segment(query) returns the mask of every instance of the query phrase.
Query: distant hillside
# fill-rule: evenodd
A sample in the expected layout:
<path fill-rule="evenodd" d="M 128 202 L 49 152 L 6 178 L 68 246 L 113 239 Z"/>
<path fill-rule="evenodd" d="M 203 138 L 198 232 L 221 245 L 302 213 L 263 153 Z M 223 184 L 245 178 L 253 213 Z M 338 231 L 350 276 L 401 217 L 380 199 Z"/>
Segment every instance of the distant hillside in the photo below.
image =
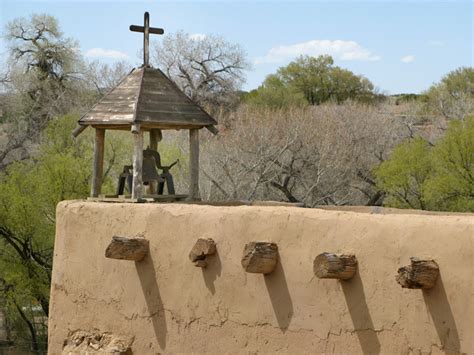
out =
<path fill-rule="evenodd" d="M 424 95 L 409 93 L 403 93 L 399 94 L 389 95 L 388 97 L 391 103 L 398 105 L 402 103 L 421 100 L 424 96 Z"/>

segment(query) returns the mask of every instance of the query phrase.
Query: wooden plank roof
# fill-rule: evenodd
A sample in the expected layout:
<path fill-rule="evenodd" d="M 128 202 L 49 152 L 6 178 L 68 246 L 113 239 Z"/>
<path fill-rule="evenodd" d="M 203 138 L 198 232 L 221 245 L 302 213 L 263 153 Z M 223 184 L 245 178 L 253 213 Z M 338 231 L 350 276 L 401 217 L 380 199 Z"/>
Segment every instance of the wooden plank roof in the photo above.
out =
<path fill-rule="evenodd" d="M 149 67 L 141 67 L 133 70 L 113 89 L 107 94 L 88 112 L 80 118 L 79 125 L 88 125 L 113 126 L 128 126 L 135 123 L 139 123 L 148 128 L 196 128 L 216 125 L 218 123 L 198 105 L 187 97 L 161 70 Z"/>

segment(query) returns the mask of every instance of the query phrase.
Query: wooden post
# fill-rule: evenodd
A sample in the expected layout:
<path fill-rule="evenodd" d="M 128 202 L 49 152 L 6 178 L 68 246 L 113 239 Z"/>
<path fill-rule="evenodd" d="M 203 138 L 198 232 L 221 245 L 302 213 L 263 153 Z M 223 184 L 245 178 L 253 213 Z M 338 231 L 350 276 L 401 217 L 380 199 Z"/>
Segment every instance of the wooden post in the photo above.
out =
<path fill-rule="evenodd" d="M 398 269 L 398 273 L 396 280 L 403 288 L 416 289 L 428 289 L 433 288 L 435 284 L 439 274 L 439 267 L 437 263 L 433 260 L 429 259 L 422 260 L 415 257 L 410 257 L 411 265 L 404 266 Z"/>
<path fill-rule="evenodd" d="M 202 238 L 199 238 L 191 250 L 189 254 L 189 259 L 193 262 L 196 267 L 206 267 L 207 265 L 206 257 L 209 255 L 212 255 L 216 253 L 216 246 L 214 240 L 210 238 L 206 239 Z"/>
<path fill-rule="evenodd" d="M 95 131 L 96 132 L 95 137 L 94 150 L 93 167 L 93 171 L 91 193 L 91 197 L 97 197 L 101 192 L 101 188 L 103 176 L 103 169 L 104 151 L 105 129 L 100 128 L 96 128 Z"/>
<path fill-rule="evenodd" d="M 125 237 L 113 236 L 112 240 L 106 249 L 105 253 L 105 257 L 114 259 L 139 261 L 143 259 L 147 254 L 149 249 L 149 240 L 142 238 L 129 238 Z"/>
<path fill-rule="evenodd" d="M 316 257 L 313 263 L 313 269 L 314 273 L 317 277 L 322 279 L 326 278 L 335 279 L 347 280 L 353 277 L 357 269 L 357 260 L 354 255 L 350 255 L 327 253 L 326 252 L 321 254 Z"/>
<path fill-rule="evenodd" d="M 158 147 L 158 143 L 162 140 L 162 133 L 161 129 L 151 129 L 149 133 L 150 143 L 150 149 L 156 151 L 157 151 Z"/>
<path fill-rule="evenodd" d="M 140 124 L 133 124 L 131 130 L 134 138 L 134 142 L 133 163 L 133 171 L 132 194 L 132 199 L 140 199 L 142 195 L 142 188 L 143 184 L 142 179 L 143 150 L 143 132 L 140 128 Z"/>
<path fill-rule="evenodd" d="M 200 200 L 199 187 L 199 129 L 190 129 L 189 144 L 190 142 L 190 150 L 189 171 L 190 175 L 189 196 L 189 200 Z"/>
<path fill-rule="evenodd" d="M 276 243 L 266 242 L 251 242 L 246 244 L 244 248 L 243 255 L 241 260 L 241 264 L 245 271 L 249 273 L 258 273 L 267 274 L 271 273 L 275 269 L 278 259 L 278 247 Z"/>

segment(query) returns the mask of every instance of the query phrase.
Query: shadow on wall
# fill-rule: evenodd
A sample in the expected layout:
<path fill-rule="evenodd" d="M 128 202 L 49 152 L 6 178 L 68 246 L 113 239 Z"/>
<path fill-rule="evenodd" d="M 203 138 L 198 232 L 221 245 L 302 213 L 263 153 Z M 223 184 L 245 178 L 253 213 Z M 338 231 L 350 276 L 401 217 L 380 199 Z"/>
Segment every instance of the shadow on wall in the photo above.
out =
<path fill-rule="evenodd" d="M 147 306 L 149 315 L 151 318 L 156 338 L 160 346 L 164 350 L 166 347 L 167 328 L 164 308 L 157 283 L 157 279 L 154 266 L 153 261 L 148 254 L 141 262 L 135 262 L 135 265 Z"/>
<path fill-rule="evenodd" d="M 206 286 L 213 295 L 215 294 L 215 288 L 214 283 L 218 276 L 220 278 L 222 266 L 218 251 L 214 255 L 206 256 L 206 260 L 208 263 L 207 267 L 202 268 L 202 273 Z"/>
<path fill-rule="evenodd" d="M 350 280 L 340 282 L 343 290 L 349 313 L 351 317 L 354 328 L 359 340 L 362 350 L 364 354 L 380 354 L 380 343 L 377 334 L 374 329 L 374 325 L 367 306 L 363 285 L 358 270 Z"/>
<path fill-rule="evenodd" d="M 457 329 L 454 318 L 441 277 L 441 275 L 439 275 L 435 285 L 432 289 L 426 290 L 422 290 L 423 294 L 423 297 L 434 324 L 439 338 L 442 345 L 442 350 L 446 350 L 459 352 L 461 348 Z"/>
<path fill-rule="evenodd" d="M 281 264 L 281 259 L 278 254 L 278 261 L 274 271 L 268 275 L 264 275 L 265 284 L 267 289 L 278 324 L 284 334 L 288 328 L 294 313 L 293 308 L 293 304 L 290 295 L 283 268 Z"/>

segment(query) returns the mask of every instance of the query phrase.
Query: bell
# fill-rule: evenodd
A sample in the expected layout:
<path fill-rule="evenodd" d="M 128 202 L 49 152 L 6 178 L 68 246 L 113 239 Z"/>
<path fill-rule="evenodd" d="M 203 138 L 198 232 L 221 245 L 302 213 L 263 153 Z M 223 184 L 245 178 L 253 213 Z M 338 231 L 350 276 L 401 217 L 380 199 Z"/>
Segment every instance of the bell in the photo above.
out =
<path fill-rule="evenodd" d="M 143 183 L 148 184 L 146 183 L 157 181 L 161 180 L 160 179 L 156 169 L 155 160 L 153 157 L 144 157 L 143 160 L 142 177 Z"/>

